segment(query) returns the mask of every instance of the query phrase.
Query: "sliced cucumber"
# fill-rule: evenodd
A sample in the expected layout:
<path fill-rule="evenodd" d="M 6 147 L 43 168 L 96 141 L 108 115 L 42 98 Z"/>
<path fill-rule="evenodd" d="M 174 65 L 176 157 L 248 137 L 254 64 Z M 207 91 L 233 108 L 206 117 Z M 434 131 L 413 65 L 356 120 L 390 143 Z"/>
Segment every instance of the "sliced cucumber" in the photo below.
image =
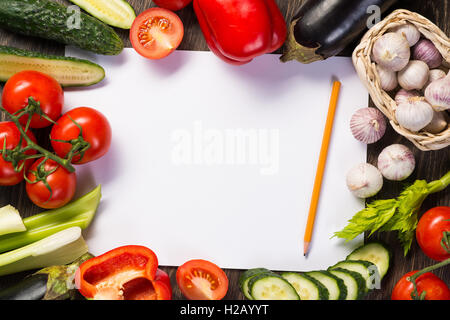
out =
<path fill-rule="evenodd" d="M 342 261 L 338 263 L 330 268 L 332 270 L 336 268 L 340 268 L 345 269 L 359 273 L 364 279 L 366 284 L 366 293 L 373 288 L 373 281 L 380 278 L 377 266 L 372 263 L 367 261 L 357 260 L 358 261 L 350 260 L 345 260 L 347 261 Z"/>
<path fill-rule="evenodd" d="M 293 286 L 287 281 L 282 277 L 276 274 L 272 273 L 268 274 L 260 274 L 250 279 L 248 285 L 250 294 L 254 300 L 300 300 L 300 298 Z"/>
<path fill-rule="evenodd" d="M 329 297 L 328 300 L 345 300 L 347 293 L 347 289 L 345 285 L 343 280 L 327 271 L 313 271 L 311 272 L 307 272 L 306 275 L 310 276 L 318 281 L 326 287 L 329 293 Z"/>
<path fill-rule="evenodd" d="M 87 60 L 61 56 L 46 55 L 29 51 L 5 46 L 0 46 L 0 81 L 6 82 L 11 76 L 18 72 L 26 70 L 32 70 L 41 72 L 51 76 L 59 82 L 63 87 L 78 86 L 87 86 L 95 84 L 104 79 L 105 75 L 104 69 L 100 66 Z"/>
<path fill-rule="evenodd" d="M 363 298 L 365 294 L 366 290 L 366 284 L 364 279 L 359 273 L 340 268 L 335 268 L 335 269 L 328 271 L 332 274 L 342 279 L 347 289 L 347 294 L 345 300 L 358 300 Z"/>
<path fill-rule="evenodd" d="M 250 300 L 254 300 L 250 293 L 249 290 L 248 286 L 250 279 L 251 279 L 256 276 L 262 274 L 271 274 L 273 273 L 269 270 L 264 268 L 254 268 L 256 269 L 251 269 L 246 271 L 240 276 L 239 283 L 241 290 L 246 298 Z"/>
<path fill-rule="evenodd" d="M 282 273 L 282 277 L 285 279 L 293 286 L 300 297 L 301 300 L 328 300 L 329 296 L 329 292 L 325 286 L 315 279 L 305 274 L 291 272 Z"/>
<path fill-rule="evenodd" d="M 362 260 L 371 262 L 377 266 L 381 278 L 383 278 L 389 269 L 391 256 L 391 251 L 383 244 L 379 242 L 373 242 L 364 245 L 356 249 L 351 254 L 347 256 L 346 260 Z"/>
<path fill-rule="evenodd" d="M 135 12 L 133 8 L 127 1 L 123 0 L 69 0 L 73 3 L 77 5 L 93 16 L 104 22 L 109 25 L 120 28 L 125 29 L 130 29 L 132 24 L 136 17 Z"/>

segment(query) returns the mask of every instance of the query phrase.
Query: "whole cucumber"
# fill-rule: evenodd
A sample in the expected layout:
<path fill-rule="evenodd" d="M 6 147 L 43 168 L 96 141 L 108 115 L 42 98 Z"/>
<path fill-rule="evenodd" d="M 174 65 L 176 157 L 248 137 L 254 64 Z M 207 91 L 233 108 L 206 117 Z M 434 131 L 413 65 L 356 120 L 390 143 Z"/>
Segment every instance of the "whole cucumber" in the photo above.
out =
<path fill-rule="evenodd" d="M 290 29 L 285 51 L 281 59 L 284 62 L 294 59 L 303 63 L 310 63 L 316 61 L 323 60 L 338 54 L 366 30 L 370 27 L 369 23 L 376 19 L 375 15 L 385 13 L 397 0 L 307 0 L 300 8 L 290 24 Z"/>
<path fill-rule="evenodd" d="M 113 29 L 97 19 L 82 12 L 78 9 L 74 7 L 67 7 L 58 3 L 47 0 L 0 0 L 0 27 L 21 34 L 53 40 L 64 44 L 71 45 L 99 54 L 110 55 L 117 55 L 122 51 L 124 46 L 122 41 L 118 35 Z"/>

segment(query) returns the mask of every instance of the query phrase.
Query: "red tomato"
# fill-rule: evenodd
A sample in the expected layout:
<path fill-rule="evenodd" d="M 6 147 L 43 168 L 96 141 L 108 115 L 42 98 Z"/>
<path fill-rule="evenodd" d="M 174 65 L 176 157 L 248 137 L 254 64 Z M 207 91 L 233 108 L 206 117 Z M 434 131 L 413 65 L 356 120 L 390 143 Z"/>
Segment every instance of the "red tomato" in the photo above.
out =
<path fill-rule="evenodd" d="M 77 164 L 84 164 L 98 159 L 106 154 L 110 148 L 112 137 L 112 133 L 110 125 L 108 121 L 104 115 L 94 109 L 86 107 L 81 107 L 70 110 L 62 116 L 53 127 L 50 136 L 52 146 L 56 153 L 60 157 L 65 158 L 71 150 L 73 145 L 72 143 L 56 141 L 55 140 L 71 141 L 78 138 L 80 134 L 80 130 L 77 124 L 82 128 L 82 137 L 85 142 L 89 143 L 89 147 L 81 158 L 79 154 L 72 159 L 72 163 Z"/>
<path fill-rule="evenodd" d="M 4 156 L 2 153 L 0 156 L 0 185 L 5 186 L 10 186 L 15 185 L 21 182 L 24 178 L 24 169 L 26 169 L 35 161 L 31 159 L 26 161 L 24 168 L 20 171 L 16 172 L 12 163 L 5 160 Z M 0 151 L 2 151 L 4 146 L 6 146 L 6 150 L 12 150 L 16 148 L 19 144 L 21 136 L 20 131 L 13 122 L 0 122 Z M 32 132 L 28 129 L 27 134 L 33 142 L 37 142 Z M 27 155 L 31 155 L 36 154 L 36 150 L 29 150 L 24 153 Z M 22 139 L 22 148 L 27 146 L 25 139 Z M 23 164 L 23 161 L 19 161 L 19 166 Z M 6 140 L 6 145 L 4 144 Z"/>
<path fill-rule="evenodd" d="M 184 8 L 192 2 L 194 0 L 154 0 L 154 3 L 158 6 L 172 11 L 176 11 L 180 10 Z"/>
<path fill-rule="evenodd" d="M 424 213 L 420 219 L 416 231 L 416 238 L 419 245 L 425 254 L 432 259 L 439 261 L 442 261 L 450 258 L 450 252 L 446 251 L 442 245 L 444 234 L 448 235 L 450 232 L 450 207 L 446 206 L 442 206 L 433 208 Z"/>
<path fill-rule="evenodd" d="M 26 182 L 26 191 L 31 201 L 38 206 L 45 209 L 53 209 L 61 207 L 68 203 L 74 196 L 76 189 L 76 176 L 75 172 L 70 173 L 53 160 L 47 160 L 43 168 L 48 172 L 54 170 L 56 170 L 47 176 L 46 180 L 52 191 L 51 193 L 42 181 L 34 182 L 37 180 L 36 173 L 38 169 L 38 165 L 45 159 L 39 159 L 32 165 L 27 174 L 27 179 L 34 183 Z"/>
<path fill-rule="evenodd" d="M 28 105 L 30 97 L 39 103 L 39 107 L 44 114 L 54 121 L 58 119 L 61 114 L 64 101 L 64 93 L 59 83 L 51 77 L 45 74 L 35 71 L 23 71 L 15 74 L 5 84 L 2 97 L 2 105 L 8 112 L 12 114 L 24 108 Z M 51 125 L 51 122 L 36 114 L 34 114 L 30 123 L 30 128 L 43 128 Z M 28 115 L 25 115 L 20 118 L 20 122 L 24 125 L 27 123 Z"/>
<path fill-rule="evenodd" d="M 130 32 L 130 38 L 132 45 L 137 52 L 145 58 L 154 59 L 160 59 L 166 57 L 176 49 L 180 44 L 184 35 L 184 29 L 182 21 L 176 14 L 169 10 L 155 7 L 147 10 L 140 14 L 133 22 Z"/>
<path fill-rule="evenodd" d="M 221 300 L 227 294 L 229 282 L 225 272 L 216 265 L 210 262 L 203 260 L 191 260 L 179 267 L 177 271 L 176 277 L 178 285 L 183 294 L 187 299 L 194 300 Z"/>
<path fill-rule="evenodd" d="M 426 291 L 425 300 L 450 300 L 450 291 L 447 285 L 438 277 L 432 273 L 428 272 L 418 277 L 416 281 L 419 295 Z M 412 300 L 411 294 L 413 291 L 413 283 L 409 281 L 409 277 L 416 273 L 418 271 L 413 271 L 406 274 L 398 281 L 393 290 L 391 298 L 393 300 Z"/>

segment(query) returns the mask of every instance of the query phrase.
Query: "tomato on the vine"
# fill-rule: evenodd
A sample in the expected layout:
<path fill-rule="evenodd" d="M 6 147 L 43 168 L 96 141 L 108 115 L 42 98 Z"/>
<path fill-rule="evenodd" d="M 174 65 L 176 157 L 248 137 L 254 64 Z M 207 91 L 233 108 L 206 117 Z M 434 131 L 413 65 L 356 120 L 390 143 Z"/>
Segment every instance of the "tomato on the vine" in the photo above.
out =
<path fill-rule="evenodd" d="M 182 9 L 189 5 L 192 1 L 193 0 L 154 0 L 154 3 L 159 7 L 167 9 L 173 11 L 177 11 Z"/>
<path fill-rule="evenodd" d="M 418 223 L 416 231 L 416 238 L 419 245 L 423 252 L 430 258 L 438 261 L 442 261 L 450 258 L 450 207 L 446 206 L 442 206 L 440 207 L 436 207 L 429 210 L 423 214 Z"/>
<path fill-rule="evenodd" d="M 72 159 L 72 163 L 77 164 L 84 164 L 98 159 L 106 154 L 110 148 L 112 137 L 112 132 L 110 124 L 104 115 L 94 109 L 86 107 L 79 107 L 69 111 L 62 116 L 52 128 L 50 136 L 52 146 L 56 153 L 59 157 L 66 158 L 71 151 L 73 146 L 78 146 L 78 152 Z"/>
<path fill-rule="evenodd" d="M 417 289 L 419 296 L 425 292 L 425 300 L 450 300 L 450 291 L 447 285 L 438 277 L 431 272 L 427 272 L 420 276 L 416 279 Z M 406 274 L 398 281 L 393 290 L 391 297 L 392 300 L 413 300 L 412 295 L 414 288 L 414 284 L 410 281 L 410 277 L 419 271 L 413 271 Z"/>
<path fill-rule="evenodd" d="M 6 156 L 2 153 L 4 148 L 7 150 L 14 150 L 17 146 L 18 148 L 20 141 L 22 149 L 28 145 L 24 138 L 21 142 L 21 134 L 19 130 L 13 122 L 7 121 L 5 122 L 0 122 L 0 185 L 5 186 L 11 186 L 20 183 L 24 178 L 24 171 L 32 164 L 34 160 L 25 160 L 25 164 L 22 160 L 17 162 L 18 168 L 23 166 L 21 170 L 17 171 L 12 162 L 5 160 Z M 36 142 L 36 138 L 30 130 L 27 130 L 27 136 L 34 142 Z M 37 154 L 35 150 L 31 149 L 24 152 L 25 155 L 30 155 Z"/>
<path fill-rule="evenodd" d="M 30 128 L 43 128 L 51 125 L 51 122 L 44 118 L 47 117 L 55 122 L 60 116 L 62 111 L 64 100 L 64 93 L 59 83 L 53 78 L 43 73 L 35 71 L 23 71 L 15 74 L 7 81 L 4 87 L 2 95 L 2 105 L 9 113 L 14 114 L 23 110 L 27 107 L 39 112 L 33 115 L 30 122 Z M 29 114 L 24 114 L 19 120 L 22 125 L 26 125 L 29 118 Z"/>
<path fill-rule="evenodd" d="M 27 174 L 26 192 L 33 203 L 38 206 L 45 209 L 53 209 L 61 207 L 68 203 L 74 196 L 76 189 L 76 176 L 75 172 L 70 172 L 53 160 L 48 159 L 43 165 L 39 165 L 44 161 L 44 158 L 40 158 L 32 165 Z"/>

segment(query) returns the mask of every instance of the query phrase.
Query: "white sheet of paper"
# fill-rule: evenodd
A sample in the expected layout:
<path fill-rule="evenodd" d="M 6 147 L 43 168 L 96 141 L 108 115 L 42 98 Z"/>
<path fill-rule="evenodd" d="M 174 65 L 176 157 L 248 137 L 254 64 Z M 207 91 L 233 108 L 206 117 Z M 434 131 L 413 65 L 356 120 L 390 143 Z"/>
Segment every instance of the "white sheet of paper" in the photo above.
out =
<path fill-rule="evenodd" d="M 103 198 L 95 220 L 85 234 L 91 252 L 97 255 L 121 245 L 134 244 L 147 246 L 155 251 L 161 265 L 178 266 L 191 259 L 198 258 L 212 261 L 224 268 L 242 269 L 264 267 L 274 270 L 306 270 L 323 269 L 341 260 L 356 246 L 361 244 L 362 238 L 346 243 L 330 236 L 346 225 L 347 220 L 363 207 L 363 202 L 352 196 L 345 186 L 345 175 L 352 166 L 366 160 L 366 148 L 352 137 L 348 121 L 355 110 L 367 106 L 368 95 L 356 74 L 349 58 L 334 58 L 308 65 L 293 62 L 284 64 L 279 62 L 277 55 L 265 55 L 244 66 L 238 67 L 227 65 L 209 52 L 177 51 L 161 61 L 148 61 L 129 48 L 117 57 L 96 56 L 68 47 L 65 55 L 86 58 L 101 64 L 108 75 L 103 82 L 90 88 L 66 90 L 66 110 L 80 106 L 91 106 L 105 114 L 113 127 L 113 144 L 108 154 L 99 161 L 78 167 L 79 186 L 78 196 L 101 183 L 103 188 Z M 303 255 L 303 237 L 331 91 L 333 75 L 343 82 L 310 254 L 306 259 Z"/>

